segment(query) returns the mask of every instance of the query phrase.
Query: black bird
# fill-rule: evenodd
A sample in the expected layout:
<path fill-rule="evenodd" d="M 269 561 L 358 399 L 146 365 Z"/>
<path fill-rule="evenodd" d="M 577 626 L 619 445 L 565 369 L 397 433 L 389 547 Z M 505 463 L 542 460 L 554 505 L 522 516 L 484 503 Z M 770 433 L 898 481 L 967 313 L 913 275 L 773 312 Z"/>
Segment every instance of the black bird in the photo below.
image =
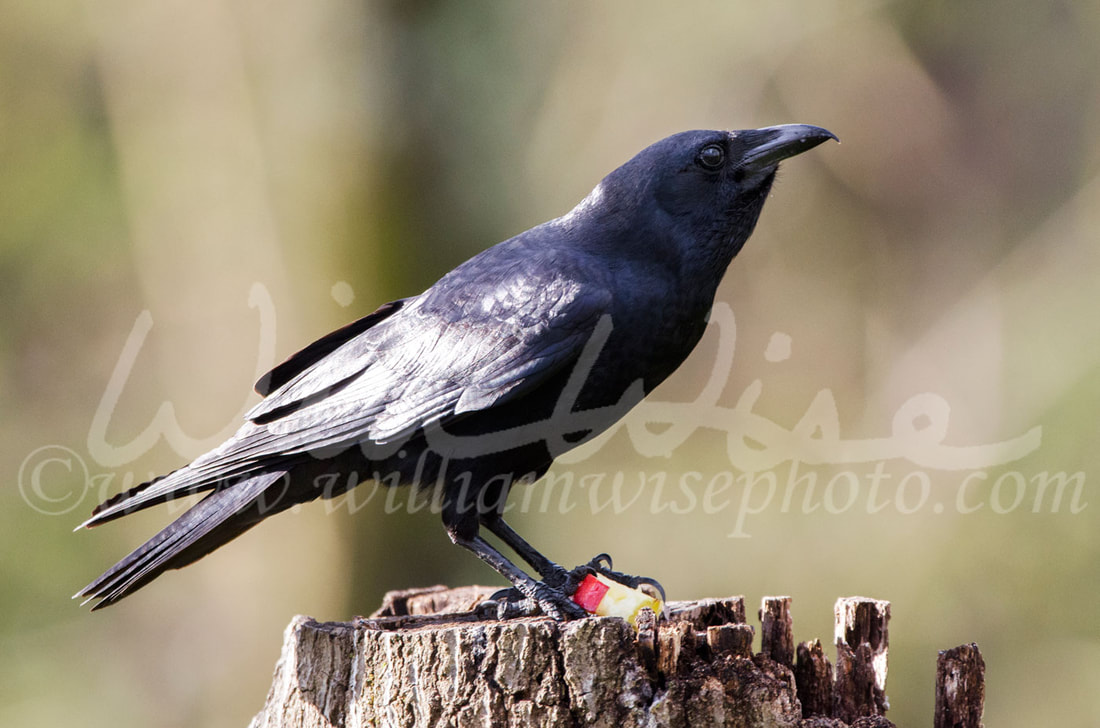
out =
<path fill-rule="evenodd" d="M 600 557 L 569 572 L 540 554 L 505 523 L 501 515 L 510 486 L 542 477 L 557 456 L 604 431 L 675 370 L 701 339 L 720 279 L 753 230 L 781 161 L 836 137 L 824 128 L 785 124 L 751 131 L 685 131 L 657 142 L 608 175 L 572 211 L 485 250 L 451 271 L 421 295 L 395 301 L 307 346 L 262 378 L 255 389 L 264 397 L 231 439 L 181 469 L 108 499 L 81 526 L 92 527 L 149 506 L 205 491 L 209 495 L 78 593 L 101 609 L 132 593 L 165 571 L 192 563 L 273 514 L 320 497 L 334 497 L 366 480 L 435 489 L 447 534 L 512 582 L 511 603 L 561 619 L 584 614 L 569 598 L 580 573 L 596 569 L 632 584 L 649 581 L 617 574 Z M 478 535 L 481 525 L 499 537 L 541 576 L 536 581 Z"/>

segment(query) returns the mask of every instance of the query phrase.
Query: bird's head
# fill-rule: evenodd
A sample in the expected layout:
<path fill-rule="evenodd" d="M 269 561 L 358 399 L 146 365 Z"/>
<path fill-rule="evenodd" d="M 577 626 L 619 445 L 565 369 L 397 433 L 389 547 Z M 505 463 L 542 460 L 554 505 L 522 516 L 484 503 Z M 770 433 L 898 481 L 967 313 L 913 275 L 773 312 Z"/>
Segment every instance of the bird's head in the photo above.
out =
<path fill-rule="evenodd" d="M 675 238 L 699 252 L 702 246 L 722 271 L 751 234 L 781 161 L 808 150 L 836 136 L 821 127 L 793 124 L 748 130 L 730 131 L 693 130 L 673 135 L 651 145 L 607 176 L 576 210 L 610 216 L 627 230 L 641 223 L 643 228 L 673 231 Z"/>

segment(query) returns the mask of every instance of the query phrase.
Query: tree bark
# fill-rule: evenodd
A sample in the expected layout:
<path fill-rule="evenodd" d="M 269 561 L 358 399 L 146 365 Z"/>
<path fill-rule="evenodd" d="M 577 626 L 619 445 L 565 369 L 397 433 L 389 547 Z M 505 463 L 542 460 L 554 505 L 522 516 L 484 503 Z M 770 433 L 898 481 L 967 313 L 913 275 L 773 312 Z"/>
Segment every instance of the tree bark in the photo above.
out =
<path fill-rule="evenodd" d="M 838 633 L 849 634 L 856 646 L 842 641 L 835 683 L 819 643 L 799 644 L 797 672 L 806 685 L 796 686 L 795 671 L 764 654 L 789 655 L 792 642 L 789 598 L 766 599 L 761 613 L 768 625 L 763 653 L 752 654 L 753 628 L 746 623 L 743 597 L 668 603 L 660 621 L 646 609 L 634 628 L 622 619 L 594 617 L 560 624 L 544 617 L 498 621 L 484 617 L 474 607 L 495 590 L 491 588 L 432 588 L 390 593 L 376 614 L 347 623 L 323 623 L 297 616 L 286 629 L 285 642 L 266 703 L 250 728 L 364 728 L 368 726 L 513 726 L 517 728 L 603 726 L 610 728 L 700 726 L 846 728 L 834 706 L 857 713 L 850 726 L 861 728 L 886 728 L 893 725 L 881 715 L 886 703 L 877 678 L 885 679 L 885 622 L 838 622 Z M 850 615 L 888 616 L 888 603 L 852 598 L 852 610 L 837 608 L 838 621 Z M 849 664 L 852 676 L 865 674 L 861 680 L 840 681 L 841 664 Z"/>

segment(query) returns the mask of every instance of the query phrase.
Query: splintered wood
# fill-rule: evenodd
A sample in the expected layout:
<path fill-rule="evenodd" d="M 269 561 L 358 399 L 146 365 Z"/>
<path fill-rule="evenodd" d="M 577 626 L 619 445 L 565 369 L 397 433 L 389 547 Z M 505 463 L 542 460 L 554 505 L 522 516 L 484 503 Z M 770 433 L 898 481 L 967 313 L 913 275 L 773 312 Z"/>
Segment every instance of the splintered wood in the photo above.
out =
<path fill-rule="evenodd" d="M 251 728 L 364 728 L 368 726 L 487 726 L 540 727 L 787 726 L 793 728 L 884 728 L 894 725 L 883 716 L 888 705 L 885 694 L 889 603 L 854 596 L 836 602 L 837 663 L 834 669 L 818 640 L 794 644 L 790 597 L 765 597 L 758 612 L 761 624 L 761 651 L 753 653 L 754 628 L 746 622 L 743 597 L 667 603 L 661 619 L 644 609 L 634 628 L 621 619 L 595 617 L 561 624 L 542 617 L 501 621 L 483 618 L 474 608 L 494 591 L 486 587 L 432 588 L 389 593 L 377 613 L 350 623 L 322 623 L 300 616 L 290 624 L 265 707 L 252 721 Z M 941 654 L 936 727 L 979 728 L 984 690 L 977 647 L 970 644 Z"/>
<path fill-rule="evenodd" d="M 833 673 L 832 666 L 824 653 L 820 640 L 815 640 L 799 643 L 797 650 L 797 658 L 794 670 L 798 696 L 804 717 L 832 715 L 833 695 Z"/>
<path fill-rule="evenodd" d="M 778 663 L 792 668 L 794 657 L 793 621 L 790 614 L 791 596 L 764 597 L 758 615 L 761 622 L 761 632 L 762 638 L 761 653 Z"/>
<path fill-rule="evenodd" d="M 977 645 L 972 643 L 938 653 L 934 722 L 934 728 L 982 728 L 982 707 L 984 700 L 984 680 L 985 664 Z"/>
<path fill-rule="evenodd" d="M 857 597 L 840 598 L 834 606 L 836 659 L 833 700 L 833 716 L 849 723 L 861 717 L 884 715 L 888 707 L 885 691 L 887 673 L 889 602 Z"/>

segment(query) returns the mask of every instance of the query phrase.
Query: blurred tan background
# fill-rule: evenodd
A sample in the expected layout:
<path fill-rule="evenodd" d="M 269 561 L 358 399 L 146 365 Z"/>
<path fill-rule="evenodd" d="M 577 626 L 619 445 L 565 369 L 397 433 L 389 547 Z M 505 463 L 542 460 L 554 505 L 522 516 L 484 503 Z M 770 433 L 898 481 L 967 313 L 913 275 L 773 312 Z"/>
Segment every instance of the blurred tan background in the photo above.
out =
<path fill-rule="evenodd" d="M 67 597 L 170 519 L 165 508 L 73 535 L 99 497 L 182 464 L 236 429 L 258 372 L 313 339 L 395 297 L 416 293 L 475 251 L 570 209 L 602 176 L 649 143 L 675 131 L 806 122 L 828 127 L 843 140 L 786 163 L 754 237 L 730 270 L 719 297 L 736 318 L 736 354 L 715 406 L 681 411 L 680 423 L 708 420 L 750 400 L 757 419 L 791 431 L 818 397 L 834 401 L 840 437 L 793 445 L 818 490 L 781 502 L 791 463 L 767 467 L 779 489 L 771 500 L 736 481 L 728 509 L 693 507 L 676 483 L 686 474 L 698 486 L 754 468 L 751 456 L 729 458 L 725 433 L 703 426 L 666 457 L 652 456 L 621 430 L 595 456 L 555 467 L 558 477 L 623 473 L 624 492 L 642 496 L 622 513 L 593 513 L 583 488 L 573 511 L 515 515 L 520 531 L 568 566 L 610 549 L 622 569 L 658 576 L 673 597 L 793 594 L 796 638 L 830 640 L 834 598 L 857 593 L 893 601 L 889 715 L 901 726 L 930 724 L 936 651 L 976 640 L 988 661 L 987 726 L 1100 725 L 1100 527 L 1100 426 L 1100 9 L 1087 2 L 556 3 L 106 0 L 46 3 L 0 1 L 0 394 L 0 725 L 243 726 L 262 704 L 285 625 L 296 612 L 334 621 L 373 611 L 385 589 L 431 584 L 498 583 L 485 567 L 450 545 L 434 514 L 390 513 L 379 499 L 357 510 L 316 504 L 267 523 L 196 566 L 169 575 L 113 609 L 89 615 Z M 654 395 L 658 401 L 693 402 L 713 370 L 720 337 L 712 330 L 695 359 Z M 896 414 L 919 395 L 934 406 L 908 423 L 932 439 L 896 451 Z"/>

